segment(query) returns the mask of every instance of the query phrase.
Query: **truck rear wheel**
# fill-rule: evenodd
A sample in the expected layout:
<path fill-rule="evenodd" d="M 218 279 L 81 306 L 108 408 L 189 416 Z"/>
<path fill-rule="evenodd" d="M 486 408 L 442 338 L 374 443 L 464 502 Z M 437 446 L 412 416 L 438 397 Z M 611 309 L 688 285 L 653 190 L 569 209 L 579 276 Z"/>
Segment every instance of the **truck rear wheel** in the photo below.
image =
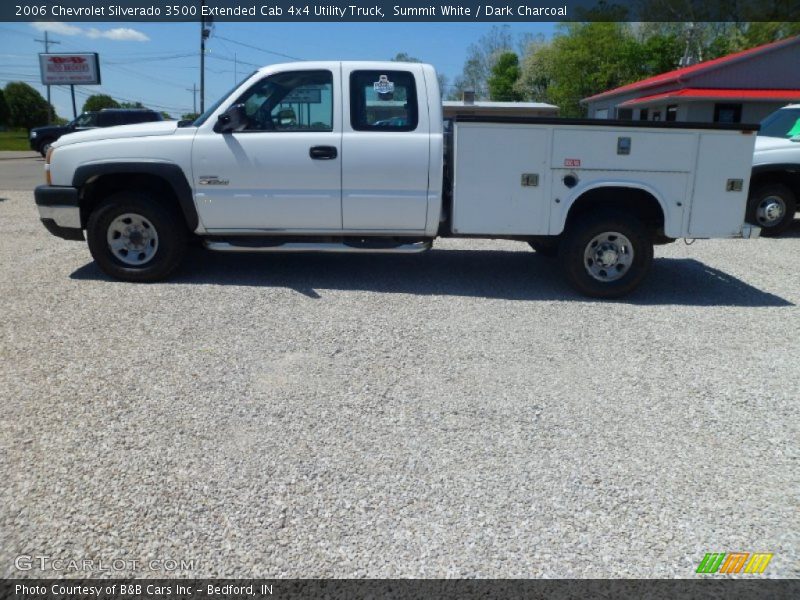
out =
<path fill-rule="evenodd" d="M 110 197 L 100 204 L 91 214 L 87 227 L 87 238 L 90 252 L 100 268 L 108 275 L 125 281 L 146 282 L 161 280 L 169 276 L 180 264 L 185 254 L 188 236 L 185 225 L 177 211 L 163 205 L 147 194 L 134 192 L 121 192 Z"/>
<path fill-rule="evenodd" d="M 782 184 L 767 184 L 756 189 L 750 196 L 748 202 L 747 221 L 762 228 L 761 235 L 767 237 L 777 236 L 786 231 L 793 221 L 797 206 L 796 198 L 791 189 Z"/>
<path fill-rule="evenodd" d="M 653 257 L 653 242 L 651 233 L 643 223 L 631 215 L 610 211 L 588 213 L 568 227 L 561 245 L 559 255 L 569 283 L 583 295 L 598 298 L 617 298 L 629 293 L 638 287 L 649 271 Z"/>

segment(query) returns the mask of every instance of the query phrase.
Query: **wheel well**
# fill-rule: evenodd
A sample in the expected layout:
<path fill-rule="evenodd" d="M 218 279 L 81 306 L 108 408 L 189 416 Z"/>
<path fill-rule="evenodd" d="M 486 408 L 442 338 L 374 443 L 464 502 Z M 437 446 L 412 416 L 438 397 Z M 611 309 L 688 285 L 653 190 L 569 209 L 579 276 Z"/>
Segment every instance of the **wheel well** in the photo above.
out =
<path fill-rule="evenodd" d="M 770 184 L 783 184 L 790 188 L 796 197 L 800 197 L 800 170 L 794 171 L 782 170 L 767 171 L 754 173 L 751 179 L 750 186 L 750 191 L 754 192 L 760 187 Z"/>
<path fill-rule="evenodd" d="M 90 215 L 98 204 L 111 195 L 123 191 L 136 191 L 154 194 L 167 206 L 174 208 L 179 215 L 183 216 L 177 195 L 169 182 L 157 175 L 145 173 L 107 173 L 91 179 L 81 188 L 80 201 L 81 226 L 85 227 Z"/>
<path fill-rule="evenodd" d="M 584 214 L 600 209 L 612 209 L 634 215 L 655 232 L 663 235 L 665 223 L 664 213 L 657 199 L 652 194 L 640 189 L 616 186 L 592 189 L 584 193 L 576 199 L 569 210 L 566 221 L 566 226 Z"/>

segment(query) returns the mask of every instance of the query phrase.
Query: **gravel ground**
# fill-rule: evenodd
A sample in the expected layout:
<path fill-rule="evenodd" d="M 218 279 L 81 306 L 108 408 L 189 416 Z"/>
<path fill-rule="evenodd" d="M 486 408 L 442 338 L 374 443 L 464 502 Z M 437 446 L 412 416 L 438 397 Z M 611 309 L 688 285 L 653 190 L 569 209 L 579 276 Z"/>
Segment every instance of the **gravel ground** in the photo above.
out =
<path fill-rule="evenodd" d="M 108 280 L 92 263 L 85 244 L 54 239 L 38 222 L 30 192 L 0 192 L 0 359 L 0 576 L 36 576 L 42 571 L 17 572 L 13 559 L 20 554 L 111 560 L 196 559 L 198 567 L 165 573 L 184 576 L 350 577 L 691 577 L 705 551 L 766 551 L 776 553 L 765 576 L 798 578 L 798 397 L 800 393 L 800 225 L 785 239 L 681 242 L 658 249 L 653 274 L 639 294 L 618 303 L 586 302 L 562 284 L 556 265 L 518 243 L 452 240 L 423 256 L 228 256 L 197 251 L 174 282 L 142 286 Z M 114 575 L 165 575 L 125 568 Z"/>

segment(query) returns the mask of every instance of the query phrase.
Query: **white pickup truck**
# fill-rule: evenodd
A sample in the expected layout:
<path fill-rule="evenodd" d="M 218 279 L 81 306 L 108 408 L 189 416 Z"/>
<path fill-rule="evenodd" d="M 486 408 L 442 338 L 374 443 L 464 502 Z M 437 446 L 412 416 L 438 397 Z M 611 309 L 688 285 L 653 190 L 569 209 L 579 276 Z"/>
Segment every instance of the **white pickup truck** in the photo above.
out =
<path fill-rule="evenodd" d="M 268 66 L 254 73 L 192 123 L 159 122 L 102 129 L 66 135 L 54 144 L 45 165 L 48 185 L 37 187 L 35 196 L 42 221 L 51 233 L 66 239 L 83 240 L 85 232 L 92 256 L 106 274 L 128 281 L 162 280 L 177 268 L 193 236 L 211 250 L 226 252 L 362 252 L 407 253 L 428 250 L 437 236 L 519 240 L 545 255 L 558 255 L 568 280 L 584 295 L 607 298 L 621 296 L 638 286 L 651 267 L 654 245 L 681 238 L 756 237 L 760 228 L 744 221 L 756 126 L 572 120 L 558 119 L 460 118 L 445 126 L 436 72 L 430 65 L 392 62 L 308 62 Z"/>
<path fill-rule="evenodd" d="M 762 234 L 769 237 L 780 235 L 790 227 L 796 213 L 800 196 L 800 104 L 787 106 L 774 112 L 762 122 L 755 148 L 748 209 L 747 213 L 748 221 L 762 228 Z"/>

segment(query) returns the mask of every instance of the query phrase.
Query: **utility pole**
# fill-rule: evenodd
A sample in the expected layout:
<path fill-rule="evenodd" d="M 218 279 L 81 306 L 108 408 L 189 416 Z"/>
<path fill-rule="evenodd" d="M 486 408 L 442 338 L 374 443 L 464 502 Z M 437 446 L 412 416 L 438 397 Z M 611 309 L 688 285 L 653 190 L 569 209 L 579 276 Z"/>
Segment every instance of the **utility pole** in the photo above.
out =
<path fill-rule="evenodd" d="M 57 45 L 61 42 L 50 40 L 49 38 L 48 31 L 44 31 L 44 39 L 36 39 L 33 41 L 43 43 L 45 48 L 45 54 L 49 54 L 50 45 Z M 47 92 L 48 113 L 49 123 L 51 123 L 54 119 L 53 111 L 51 103 L 51 86 L 47 84 L 46 88 Z M 73 97 L 73 106 L 74 104 L 74 95 Z"/>
<path fill-rule="evenodd" d="M 205 45 L 206 39 L 210 36 L 213 19 L 212 17 L 205 17 L 203 14 L 205 6 L 205 0 L 201 0 L 201 19 L 200 62 L 200 111 L 201 113 L 205 112 Z M 206 26 L 208 23 L 208 29 Z"/>
<path fill-rule="evenodd" d="M 188 91 L 192 92 L 193 96 L 193 113 L 197 115 L 197 86 L 194 82 L 192 88 L 187 88 L 187 92 Z"/>

